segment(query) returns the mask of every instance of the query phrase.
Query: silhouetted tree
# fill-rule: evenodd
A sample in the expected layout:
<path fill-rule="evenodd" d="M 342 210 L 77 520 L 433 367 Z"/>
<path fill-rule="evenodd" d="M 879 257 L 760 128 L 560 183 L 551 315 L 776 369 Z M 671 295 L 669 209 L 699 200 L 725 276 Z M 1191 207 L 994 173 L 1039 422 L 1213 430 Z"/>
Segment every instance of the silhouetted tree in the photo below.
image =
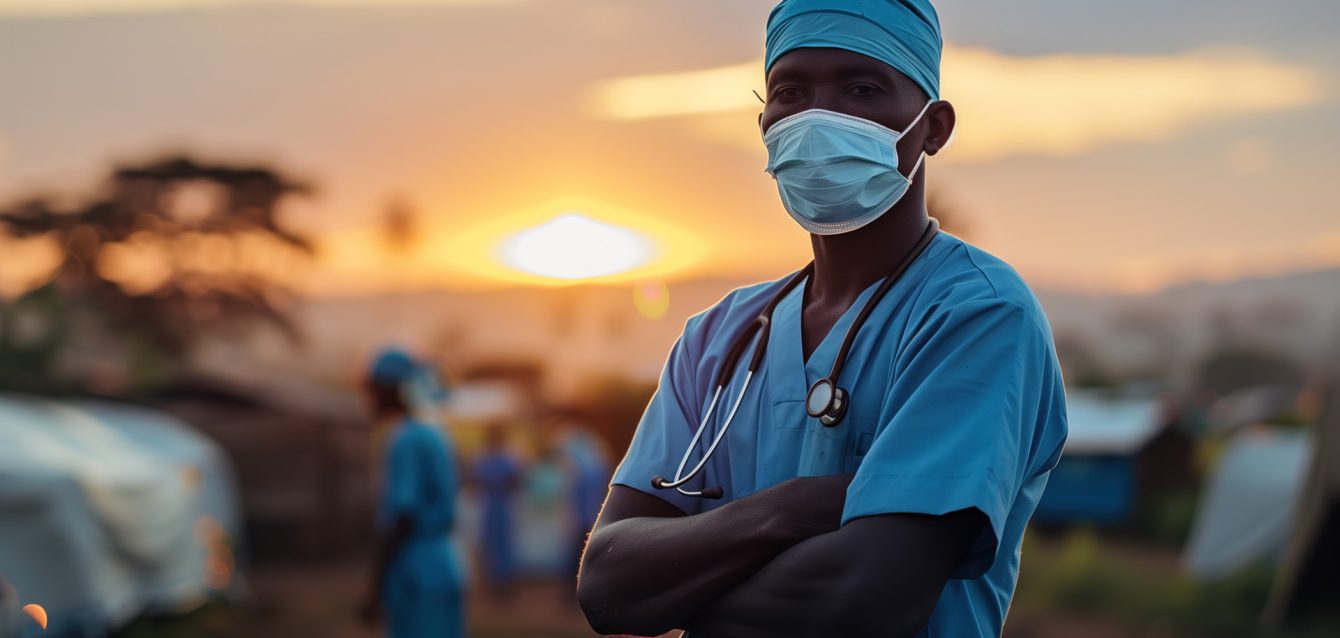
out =
<path fill-rule="evenodd" d="M 385 247 L 387 251 L 396 254 L 401 254 L 410 248 L 417 238 L 418 231 L 417 224 L 417 219 L 413 208 L 402 199 L 397 198 L 390 201 L 384 211 L 382 221 L 382 234 Z"/>
<path fill-rule="evenodd" d="M 51 239 L 61 252 L 59 265 L 50 282 L 11 304 L 0 317 L 0 361 L 23 361 L 27 373 L 45 374 L 69 339 L 52 339 L 48 323 L 81 329 L 78 319 L 85 318 L 130 349 L 145 348 L 176 361 L 202 334 L 231 333 L 260 322 L 274 326 L 296 341 L 298 334 L 282 309 L 290 295 L 272 276 L 281 265 L 264 261 L 311 255 L 311 243 L 278 221 L 279 204 L 289 196 L 311 192 L 309 187 L 264 166 L 235 166 L 202 162 L 184 156 L 113 169 L 99 194 L 79 204 L 63 204 L 50 198 L 34 197 L 0 208 L 0 231 L 18 238 Z M 27 324 L 38 324 L 38 340 L 19 335 L 25 316 Z"/>

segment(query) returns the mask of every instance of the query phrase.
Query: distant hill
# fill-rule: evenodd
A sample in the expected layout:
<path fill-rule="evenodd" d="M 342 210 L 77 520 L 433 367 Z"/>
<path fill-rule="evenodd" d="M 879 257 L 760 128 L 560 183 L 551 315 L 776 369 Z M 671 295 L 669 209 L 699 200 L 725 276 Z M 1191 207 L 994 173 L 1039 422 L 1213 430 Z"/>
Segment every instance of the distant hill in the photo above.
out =
<path fill-rule="evenodd" d="M 1340 268 L 1220 282 L 1198 282 L 1177 285 L 1149 295 L 1089 295 L 1043 290 L 1037 294 L 1048 311 L 1058 343 L 1078 343 L 1115 372 L 1134 373 L 1146 370 L 1178 378 L 1211 350 L 1228 346 L 1252 348 L 1278 353 L 1308 368 L 1340 360 Z"/>
<path fill-rule="evenodd" d="M 582 286 L 567 288 L 521 288 L 490 291 L 431 291 L 370 296 L 306 299 L 296 308 L 295 319 L 306 337 L 306 347 L 295 352 L 274 337 L 259 335 L 246 342 L 219 343 L 205 349 L 200 361 L 204 368 L 242 382 L 266 377 L 266 389 L 324 404 L 331 392 L 343 392 L 359 373 L 359 365 L 376 347 L 395 342 L 435 354 L 449 371 L 498 362 L 537 364 L 545 370 L 545 391 L 556 397 L 568 395 L 589 379 L 617 375 L 654 383 L 667 353 L 689 316 L 710 306 L 731 289 L 750 282 L 713 279 L 675 283 L 668 287 L 669 303 L 663 316 L 648 319 L 635 309 L 633 286 Z M 1048 313 L 1065 363 L 1073 369 L 1082 358 L 1116 376 L 1181 380 L 1210 350 L 1227 345 L 1244 345 L 1277 352 L 1308 367 L 1335 360 L 1340 352 L 1340 269 L 1213 283 L 1191 283 L 1144 295 L 1092 295 L 1043 290 L 1037 292 Z M 256 375 L 257 368 L 278 374 Z"/>

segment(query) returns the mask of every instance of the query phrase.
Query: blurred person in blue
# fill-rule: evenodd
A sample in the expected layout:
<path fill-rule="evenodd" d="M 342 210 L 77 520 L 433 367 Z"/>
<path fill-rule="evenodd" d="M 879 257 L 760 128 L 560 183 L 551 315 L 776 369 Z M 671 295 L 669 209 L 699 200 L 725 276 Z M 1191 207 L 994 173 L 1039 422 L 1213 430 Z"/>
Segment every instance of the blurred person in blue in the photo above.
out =
<path fill-rule="evenodd" d="M 455 453 L 452 444 L 440 427 L 411 417 L 406 392 L 425 369 L 403 349 L 387 349 L 375 356 L 365 382 L 376 424 L 390 428 L 385 444 L 381 466 L 378 518 L 381 539 L 363 612 L 365 620 L 372 624 L 384 616 L 391 638 L 432 637 L 455 637 L 464 635 L 465 568 L 451 541 L 459 482 Z"/>
<path fill-rule="evenodd" d="M 471 481 L 476 486 L 481 502 L 481 514 L 479 540 L 486 583 L 490 594 L 501 599 L 511 595 L 516 575 L 516 552 L 514 500 L 522 479 L 522 464 L 507 448 L 506 430 L 500 424 L 493 424 L 486 430 L 486 448 L 473 464 L 471 470 Z"/>
<path fill-rule="evenodd" d="M 1014 592 L 1023 533 L 1061 452 L 1067 431 L 1063 386 L 1047 318 L 1021 277 L 1003 261 L 943 231 L 926 210 L 924 160 L 945 148 L 955 128 L 955 110 L 939 96 L 940 27 L 928 0 L 784 0 L 767 17 L 764 70 L 767 93 L 758 124 L 783 209 L 810 235 L 813 261 L 792 275 L 736 290 L 688 321 L 665 363 L 661 380 L 620 466 L 583 558 L 577 595 L 589 622 L 600 633 L 658 634 L 678 627 L 693 636 L 999 636 Z"/>
<path fill-rule="evenodd" d="M 566 418 L 559 418 L 554 433 L 554 445 L 559 454 L 564 472 L 568 502 L 569 558 L 570 571 L 564 577 L 571 578 L 576 572 L 587 536 L 595 524 L 602 504 L 608 492 L 612 469 L 608 454 L 602 441 L 593 433 L 573 420 Z"/>

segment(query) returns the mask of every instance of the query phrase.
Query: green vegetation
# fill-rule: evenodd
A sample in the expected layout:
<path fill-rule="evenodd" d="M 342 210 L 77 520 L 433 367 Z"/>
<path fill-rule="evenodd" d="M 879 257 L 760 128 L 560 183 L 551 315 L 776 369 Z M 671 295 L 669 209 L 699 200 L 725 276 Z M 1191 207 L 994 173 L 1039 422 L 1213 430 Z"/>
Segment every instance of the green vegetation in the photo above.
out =
<path fill-rule="evenodd" d="M 1025 542 L 1019 583 L 1013 606 L 1014 610 L 1042 614 L 1066 612 L 1099 618 L 1128 627 L 1135 636 L 1152 629 L 1205 638 L 1239 638 L 1276 635 L 1291 638 L 1308 638 L 1337 635 L 1336 619 L 1315 619 L 1283 634 L 1267 634 L 1257 626 L 1272 583 L 1271 569 L 1256 566 L 1215 583 L 1196 583 L 1182 574 L 1175 558 L 1165 550 L 1160 552 L 1106 543 L 1092 530 L 1075 530 L 1058 542 L 1030 539 Z"/>

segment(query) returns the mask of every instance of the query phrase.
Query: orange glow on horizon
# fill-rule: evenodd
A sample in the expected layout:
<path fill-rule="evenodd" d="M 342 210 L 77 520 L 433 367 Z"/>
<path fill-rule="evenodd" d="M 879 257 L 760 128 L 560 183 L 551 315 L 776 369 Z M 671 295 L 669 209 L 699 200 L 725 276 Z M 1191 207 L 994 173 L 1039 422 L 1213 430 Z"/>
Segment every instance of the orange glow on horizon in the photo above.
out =
<path fill-rule="evenodd" d="M 692 235 L 660 219 L 589 199 L 563 198 L 538 206 L 530 210 L 486 220 L 462 232 L 449 242 L 444 254 L 453 266 L 486 277 L 519 283 L 548 286 L 582 283 L 616 283 L 676 274 L 693 265 L 702 257 L 701 243 Z M 557 211 L 579 210 L 589 219 L 628 230 L 648 238 L 655 244 L 655 251 L 643 263 L 619 271 L 576 279 L 561 279 L 517 270 L 504 262 L 499 252 L 501 246 L 518 232 L 551 221 Z"/>
<path fill-rule="evenodd" d="M 509 214 L 479 215 L 475 224 L 459 228 L 460 222 L 445 222 L 423 227 L 410 250 L 391 255 L 381 248 L 380 233 L 374 228 L 353 228 L 328 234 L 320 240 L 321 267 L 338 272 L 339 293 L 364 287 L 377 290 L 450 286 L 457 289 L 492 288 L 509 285 L 563 286 L 582 284 L 615 284 L 650 279 L 678 279 L 696 275 L 708 247 L 698 236 L 656 216 L 587 197 L 557 197 Z M 570 211 L 580 211 L 581 226 L 607 238 L 627 234 L 646 239 L 646 247 L 626 246 L 617 268 L 565 273 L 590 276 L 564 276 L 562 264 L 548 263 L 560 271 L 522 271 L 503 254 L 508 243 L 522 233 L 550 223 Z"/>

